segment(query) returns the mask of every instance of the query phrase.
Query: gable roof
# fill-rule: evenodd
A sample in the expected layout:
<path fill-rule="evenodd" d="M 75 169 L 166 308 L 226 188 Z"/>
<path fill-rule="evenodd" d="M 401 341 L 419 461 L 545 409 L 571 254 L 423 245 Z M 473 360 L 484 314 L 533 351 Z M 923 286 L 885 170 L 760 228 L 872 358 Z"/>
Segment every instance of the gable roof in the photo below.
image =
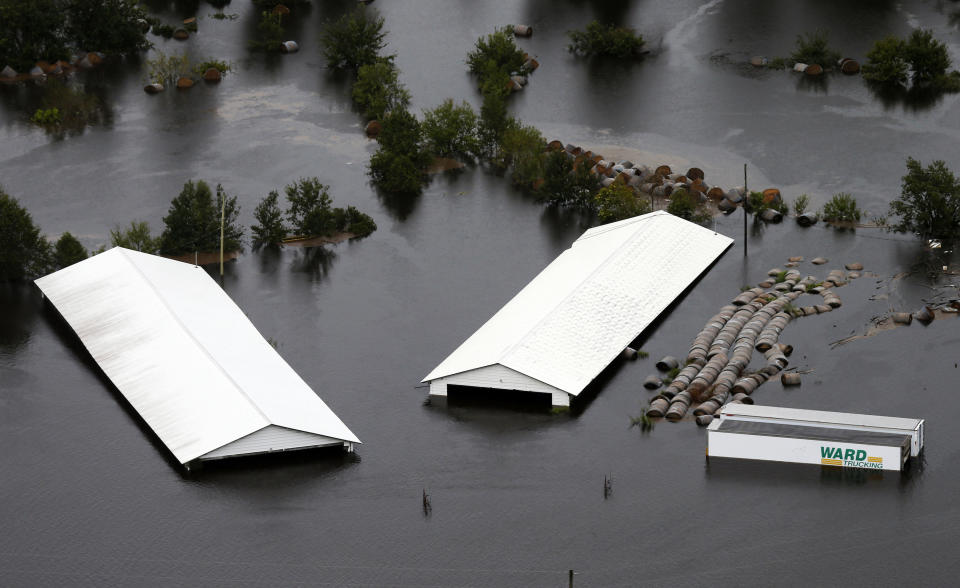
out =
<path fill-rule="evenodd" d="M 59 311 L 112 382 L 182 464 L 273 424 L 349 442 L 360 442 L 340 420 L 261 335 L 242 311 L 203 269 L 192 265 L 118 247 L 36 280 L 38 286 Z"/>
<path fill-rule="evenodd" d="M 578 394 L 678 296 L 732 244 L 732 239 L 662 211 L 657 211 L 588 230 L 430 373 L 423 382 L 495 364 L 500 364 L 574 395 Z"/>

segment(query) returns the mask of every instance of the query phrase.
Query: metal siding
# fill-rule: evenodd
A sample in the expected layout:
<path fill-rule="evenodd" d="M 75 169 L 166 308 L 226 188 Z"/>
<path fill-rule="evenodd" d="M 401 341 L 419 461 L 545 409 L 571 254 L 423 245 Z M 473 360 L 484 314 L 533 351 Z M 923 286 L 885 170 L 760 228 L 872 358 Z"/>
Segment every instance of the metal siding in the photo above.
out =
<path fill-rule="evenodd" d="M 425 382 L 494 364 L 500 364 L 570 394 L 577 395 L 692 282 L 731 245 L 731 239 L 667 213 L 660 211 L 588 230 L 425 378 Z"/>
<path fill-rule="evenodd" d="M 357 443 L 356 437 L 276 353 L 234 303 L 201 268 L 117 247 L 35 281 L 64 317 L 108 377 L 182 464 L 272 424 L 301 429 Z"/>
<path fill-rule="evenodd" d="M 271 425 L 208 453 L 198 459 L 211 459 L 276 451 L 299 449 L 344 444 L 343 440 L 290 429 L 274 425 Z"/>
<path fill-rule="evenodd" d="M 557 388 L 536 380 L 509 368 L 497 364 L 457 374 L 434 381 L 441 382 L 447 385 L 458 385 L 491 388 L 537 392 L 552 394 L 559 391 Z"/>
<path fill-rule="evenodd" d="M 727 415 L 814 422 L 910 431 L 916 430 L 923 420 L 917 419 L 880 416 L 811 410 L 768 406 L 739 404 L 735 405 L 727 404 L 722 411 L 723 416 Z"/>

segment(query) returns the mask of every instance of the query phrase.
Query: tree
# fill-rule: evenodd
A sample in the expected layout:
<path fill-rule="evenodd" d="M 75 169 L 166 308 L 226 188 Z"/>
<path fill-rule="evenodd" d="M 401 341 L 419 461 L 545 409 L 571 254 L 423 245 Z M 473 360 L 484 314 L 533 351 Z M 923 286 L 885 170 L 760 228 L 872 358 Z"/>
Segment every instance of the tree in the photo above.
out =
<path fill-rule="evenodd" d="M 405 108 L 409 105 L 410 99 L 409 91 L 399 82 L 397 68 L 389 58 L 380 58 L 375 63 L 360 66 L 357 78 L 352 90 L 352 98 L 367 119 L 381 119 L 386 113 L 398 108 Z"/>
<path fill-rule="evenodd" d="M 947 240 L 952 240 L 960 236 L 960 182 L 946 166 L 944 161 L 938 160 L 924 168 L 920 161 L 908 157 L 906 164 L 908 172 L 903 176 L 901 197 L 890 203 L 890 214 L 898 216 L 899 222 L 888 227 L 890 231 L 915 233 L 923 239 L 937 238 Z"/>
<path fill-rule="evenodd" d="M 873 47 L 867 54 L 867 60 L 862 69 L 864 79 L 881 84 L 890 85 L 904 85 L 908 78 L 909 65 L 904 57 L 905 51 L 904 42 L 895 36 L 891 35 L 876 42 Z"/>
<path fill-rule="evenodd" d="M 64 232 L 54 246 L 54 257 L 57 267 L 64 268 L 88 258 L 88 253 L 78 239 L 68 232 Z"/>
<path fill-rule="evenodd" d="M 112 246 L 117 246 L 146 253 L 155 254 L 160 250 L 160 239 L 152 237 L 148 223 L 143 221 L 131 221 L 129 228 L 125 229 L 118 226 L 110 231 Z"/>
<path fill-rule="evenodd" d="M 833 195 L 829 201 L 823 205 L 821 216 L 825 221 L 836 222 L 858 222 L 861 218 L 862 212 L 858 205 L 856 200 L 851 194 L 842 192 Z"/>
<path fill-rule="evenodd" d="M 59 0 L 2 0 L 0 4 L 0 68 L 9 65 L 20 71 L 27 71 L 38 60 L 52 61 L 68 57 L 63 38 L 64 19 L 61 13 Z"/>
<path fill-rule="evenodd" d="M 221 205 L 225 205 L 224 248 L 227 252 L 242 249 L 242 229 L 236 222 L 239 211 L 236 197 L 231 197 L 226 194 L 221 185 L 217 185 L 215 201 L 208 185 L 202 180 L 195 183 L 188 181 L 181 192 L 172 202 L 167 216 L 163 219 L 165 228 L 160 238 L 160 253 L 164 255 L 180 255 L 193 252 L 210 252 L 219 251 L 220 245 Z"/>
<path fill-rule="evenodd" d="M 259 224 L 251 226 L 253 238 L 252 246 L 254 250 L 264 247 L 279 247 L 287 234 L 286 229 L 283 224 L 283 214 L 279 206 L 279 193 L 274 189 L 257 205 L 254 211 L 254 217 Z"/>
<path fill-rule="evenodd" d="M 829 67 L 834 65 L 842 57 L 839 53 L 829 47 L 829 34 L 825 31 L 820 30 L 796 36 L 795 49 L 789 58 L 794 62 L 810 64 L 817 64 L 823 67 Z"/>
<path fill-rule="evenodd" d="M 546 142 L 539 130 L 531 126 L 520 126 L 507 130 L 503 135 L 501 146 L 499 164 L 504 167 L 512 166 L 511 178 L 518 185 L 530 186 L 543 177 L 543 164 L 545 157 Z"/>
<path fill-rule="evenodd" d="M 370 160 L 368 172 L 374 184 L 385 192 L 397 194 L 419 194 L 427 179 L 425 171 L 432 159 L 430 154 L 424 146 L 422 128 L 416 117 L 404 109 L 395 109 L 385 116 L 382 122 L 382 129 L 378 139 L 379 147 Z"/>
<path fill-rule="evenodd" d="M 572 42 L 567 47 L 569 52 L 586 56 L 606 56 L 623 59 L 640 56 L 646 41 L 631 29 L 614 25 L 605 26 L 595 20 L 588 24 L 584 31 L 568 31 L 568 36 Z"/>
<path fill-rule="evenodd" d="M 481 153 L 489 162 L 499 159 L 500 145 L 504 135 L 508 130 L 519 127 L 519 122 L 508 114 L 506 106 L 506 97 L 507 93 L 504 88 L 499 91 L 491 91 L 484 93 L 483 101 L 481 105 L 478 131 Z"/>
<path fill-rule="evenodd" d="M 44 275 L 53 269 L 53 259 L 50 245 L 46 238 L 41 235 L 40 230 L 34 223 L 30 214 L 18 201 L 0 188 L 0 281 L 18 281 Z"/>
<path fill-rule="evenodd" d="M 146 14 L 135 0 L 68 0 L 64 7 L 67 20 L 66 34 L 68 38 L 80 48 L 89 51 L 101 51 L 107 53 L 129 53 L 148 49 L 150 45 L 140 21 L 145 22 Z"/>
<path fill-rule="evenodd" d="M 386 45 L 384 41 L 386 34 L 383 30 L 384 20 L 374 11 L 359 6 L 353 12 L 343 15 L 340 19 L 327 23 L 322 30 L 320 37 L 321 50 L 329 66 L 338 69 L 358 70 L 361 66 L 373 64 L 380 58 L 379 53 Z"/>
<path fill-rule="evenodd" d="M 478 119 L 471 107 L 465 100 L 460 106 L 456 106 L 452 99 L 448 98 L 440 105 L 431 110 L 424 111 L 422 126 L 426 147 L 435 157 L 457 157 L 471 161 L 480 154 L 480 141 L 478 135 Z"/>
<path fill-rule="evenodd" d="M 912 80 L 913 84 L 928 82 L 945 75 L 951 63 L 946 45 L 934 38 L 931 30 L 918 30 L 913 31 L 905 44 L 905 58 L 910 63 L 912 70 Z"/>
<path fill-rule="evenodd" d="M 633 188 L 623 183 L 616 182 L 599 190 L 594 197 L 598 218 L 604 224 L 648 213 L 652 210 L 650 201 L 645 197 L 639 197 Z"/>
<path fill-rule="evenodd" d="M 695 223 L 704 224 L 711 220 L 712 217 L 710 213 L 702 203 L 699 192 L 690 192 L 684 188 L 674 190 L 670 197 L 670 202 L 667 207 L 666 212 Z"/>
<path fill-rule="evenodd" d="M 480 77 L 481 85 L 497 74 L 501 74 L 509 78 L 510 72 L 522 72 L 525 59 L 525 54 L 517 47 L 510 27 L 504 27 L 485 37 L 480 37 L 476 42 L 474 50 L 468 53 L 467 62 L 470 72 Z"/>
<path fill-rule="evenodd" d="M 311 178 L 301 178 L 296 182 L 285 187 L 285 191 L 289 205 L 287 215 L 294 233 L 302 237 L 317 236 L 325 236 L 333 234 L 336 228 L 332 212 L 332 200 L 329 195 L 329 186 L 321 184 L 317 177 Z"/>
<path fill-rule="evenodd" d="M 597 177 L 591 173 L 587 165 L 581 164 L 576 166 L 564 150 L 555 150 L 548 153 L 544 161 L 544 182 L 540 190 L 543 200 L 553 205 L 570 206 L 590 210 L 594 209 L 596 205 L 592 194 L 600 187 Z"/>

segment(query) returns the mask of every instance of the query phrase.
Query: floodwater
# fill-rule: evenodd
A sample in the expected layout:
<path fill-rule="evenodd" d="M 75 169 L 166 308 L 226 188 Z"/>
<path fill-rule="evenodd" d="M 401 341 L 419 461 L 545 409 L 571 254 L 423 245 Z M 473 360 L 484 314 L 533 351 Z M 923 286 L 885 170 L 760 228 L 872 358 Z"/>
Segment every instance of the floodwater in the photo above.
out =
<path fill-rule="evenodd" d="M 902 328 L 831 347 L 891 310 L 912 310 L 931 297 L 956 295 L 951 274 L 928 275 L 956 260 L 942 250 L 932 257 L 909 238 L 876 231 L 752 225 L 745 259 L 741 212 L 715 223 L 737 242 L 641 342 L 650 358 L 612 366 L 568 416 L 498 404 L 427 405 L 419 380 L 577 236 L 587 225 L 576 215 L 546 209 L 482 168 L 437 177 L 421 197 L 401 200 L 377 196 L 363 174 L 372 149 L 350 104 L 348 81 L 325 70 L 317 49 L 318 26 L 356 3 L 316 1 L 291 34 L 304 47 L 297 55 L 265 56 L 245 50 L 254 30 L 252 5 L 237 0 L 224 9 L 239 19 L 214 21 L 209 3 L 148 2 L 169 20 L 201 15 L 199 35 L 184 43 L 154 39 L 159 48 L 230 60 L 238 67 L 221 85 L 147 97 L 138 63 L 113 63 L 77 76 L 109 109 L 106 124 L 58 140 L 26 124 L 43 91 L 31 85 L 0 88 L 0 182 L 51 236 L 70 230 L 92 248 L 107 242 L 109 228 L 141 218 L 158 231 L 169 202 L 188 178 L 219 182 L 239 198 L 246 225 L 259 198 L 302 176 L 320 176 L 340 206 L 351 204 L 373 215 L 380 228 L 369 238 L 328 247 L 245 254 L 228 265 L 223 287 L 288 361 L 364 442 L 356 456 L 322 452 L 292 459 L 257 460 L 185 475 L 111 387 L 70 330 L 30 287 L 0 286 L 0 583 L 9 586 L 96 585 L 565 586 L 571 568 L 578 586 L 771 584 L 946 585 L 960 573 L 954 546 L 960 538 L 957 395 L 959 337 L 952 319 Z M 462 60 L 476 38 L 507 22 L 530 23 L 536 33 L 519 43 L 543 63 L 526 89 L 511 100 L 512 113 L 566 143 L 635 150 L 652 164 L 697 165 L 722 186 L 738 184 L 748 162 L 751 187 L 779 186 L 788 199 L 806 191 L 817 207 L 836 191 L 849 191 L 875 216 L 897 195 L 907 155 L 959 169 L 960 97 L 877 97 L 856 77 L 833 76 L 813 85 L 789 72 L 762 72 L 742 65 L 753 54 L 786 55 L 797 33 L 824 27 L 842 52 L 861 58 L 875 38 L 931 26 L 960 62 L 960 40 L 947 2 L 629 2 L 409 0 L 377 3 L 416 111 L 449 98 L 480 102 Z M 792 365 L 810 371 L 799 389 L 768 383 L 754 395 L 760 404 L 926 418 L 926 455 L 907 475 L 874 475 L 781 465 L 705 462 L 705 433 L 691 422 L 659 423 L 646 435 L 628 425 L 650 396 L 639 384 L 661 354 L 682 355 L 704 321 L 739 291 L 794 255 L 830 257 L 830 265 L 799 267 L 817 276 L 850 260 L 863 262 L 868 274 L 837 291 L 845 305 L 831 314 L 796 320 L 781 339 L 795 346 Z M 575 59 L 566 54 L 564 33 L 595 18 L 632 25 L 647 37 L 656 54 L 640 65 Z M 612 495 L 603 498 L 604 476 L 612 476 Z M 421 509 L 424 490 L 432 500 L 429 515 Z"/>

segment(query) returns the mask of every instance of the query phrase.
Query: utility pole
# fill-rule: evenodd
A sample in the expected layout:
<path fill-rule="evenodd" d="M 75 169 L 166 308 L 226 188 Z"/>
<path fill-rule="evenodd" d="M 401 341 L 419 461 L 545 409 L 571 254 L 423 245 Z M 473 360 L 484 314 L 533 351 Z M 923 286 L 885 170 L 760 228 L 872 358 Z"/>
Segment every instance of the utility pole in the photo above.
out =
<path fill-rule="evenodd" d="M 747 210 L 746 206 L 749 198 L 749 192 L 747 182 L 747 164 L 744 162 L 744 195 L 742 205 L 744 213 L 743 217 L 744 221 L 744 235 L 743 239 L 744 247 L 744 257 L 747 257 Z"/>
<path fill-rule="evenodd" d="M 224 232 L 225 216 L 226 192 L 221 195 L 222 202 L 221 215 L 220 240 L 220 276 L 223 277 L 224 273 Z"/>

